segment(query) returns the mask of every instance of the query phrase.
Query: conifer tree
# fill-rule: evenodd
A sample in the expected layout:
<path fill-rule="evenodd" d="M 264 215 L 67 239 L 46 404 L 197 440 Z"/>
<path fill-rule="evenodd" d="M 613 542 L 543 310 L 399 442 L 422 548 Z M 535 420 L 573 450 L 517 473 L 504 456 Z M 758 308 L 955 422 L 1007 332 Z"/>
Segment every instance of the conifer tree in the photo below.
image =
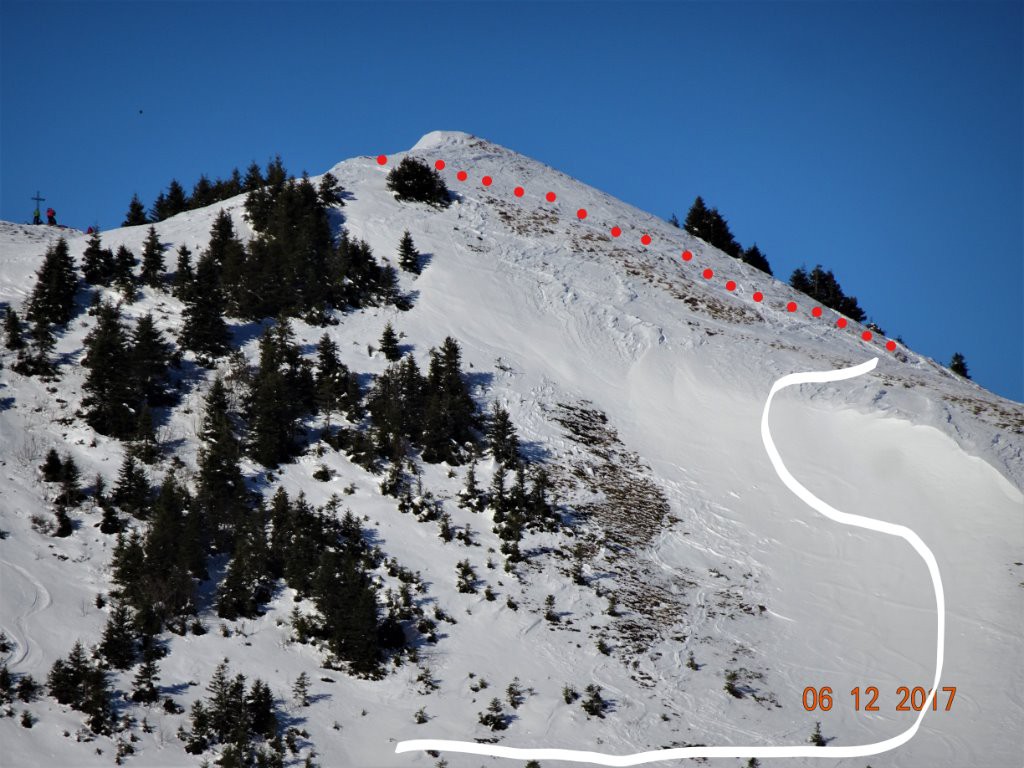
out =
<path fill-rule="evenodd" d="M 325 416 L 329 432 L 331 413 L 340 410 L 350 417 L 355 415 L 358 410 L 361 395 L 357 379 L 339 359 L 337 346 L 325 333 L 318 342 L 315 387 L 315 400 L 317 409 Z"/>
<path fill-rule="evenodd" d="M 710 243 L 724 252 L 738 259 L 742 253 L 742 248 L 733 235 L 724 216 L 715 208 L 711 208 L 710 213 Z"/>
<path fill-rule="evenodd" d="M 157 458 L 159 454 L 159 448 L 156 439 L 151 408 L 144 401 L 138 410 L 138 416 L 129 451 L 136 459 L 145 464 L 152 464 Z"/>
<path fill-rule="evenodd" d="M 744 251 L 741 257 L 744 262 L 764 272 L 769 275 L 773 275 L 767 257 L 763 254 L 755 243 L 749 248 Z"/>
<path fill-rule="evenodd" d="M 191 252 L 184 244 L 179 247 L 177 254 L 176 269 L 173 280 L 172 291 L 174 296 L 183 301 L 187 301 L 188 296 L 194 279 L 193 268 L 191 260 Z"/>
<path fill-rule="evenodd" d="M 798 291 L 809 294 L 811 287 L 807 270 L 803 267 L 797 267 L 790 276 L 789 285 Z"/>
<path fill-rule="evenodd" d="M 269 739 L 276 735 L 277 729 L 277 718 L 274 712 L 274 698 L 266 683 L 257 678 L 253 683 L 246 700 L 246 704 L 251 731 L 256 735 Z"/>
<path fill-rule="evenodd" d="M 92 494 L 95 504 L 101 506 L 106 503 L 106 484 L 103 475 L 98 472 L 95 476 Z"/>
<path fill-rule="evenodd" d="M 55 338 L 49 323 L 44 321 L 38 321 L 32 323 L 29 329 L 29 347 L 19 351 L 16 362 L 12 367 L 16 372 L 30 376 L 52 376 L 55 372 L 55 368 L 50 357 L 56 344 Z"/>
<path fill-rule="evenodd" d="M 436 383 L 437 388 L 445 393 L 446 405 L 452 415 L 452 438 L 461 443 L 471 439 L 469 429 L 476 417 L 476 407 L 471 397 L 461 370 L 461 351 L 455 339 L 449 336 L 445 338 L 440 348 L 439 355 L 441 361 L 440 376 Z"/>
<path fill-rule="evenodd" d="M 121 227 L 138 226 L 148 224 L 145 207 L 139 198 L 137 194 L 133 194 L 125 219 L 122 223 Z"/>
<path fill-rule="evenodd" d="M 106 674 L 102 669 L 94 665 L 90 667 L 86 683 L 86 698 L 81 708 L 86 715 L 86 723 L 93 733 L 108 736 L 112 733 L 115 720 L 115 714 L 111 700 L 112 696 Z"/>
<path fill-rule="evenodd" d="M 99 529 L 103 534 L 114 534 L 121 533 L 124 529 L 124 523 L 118 515 L 114 507 L 104 503 L 102 506 L 102 517 Z"/>
<path fill-rule="evenodd" d="M 74 308 L 74 299 L 77 288 L 77 278 L 66 240 L 62 236 L 56 244 L 48 248 L 42 264 L 37 274 L 37 279 L 28 303 L 26 315 L 30 321 L 64 326 L 71 319 Z"/>
<path fill-rule="evenodd" d="M 421 160 L 411 157 L 405 157 L 387 175 L 387 185 L 398 200 L 418 201 L 444 207 L 450 204 L 449 192 L 439 173 Z"/>
<path fill-rule="evenodd" d="M 142 537 L 138 531 L 133 531 L 127 537 L 122 533 L 118 533 L 112 556 L 112 582 L 119 586 L 118 594 L 133 605 L 138 605 L 141 597 L 140 582 L 145 574 L 145 554 Z"/>
<path fill-rule="evenodd" d="M 246 214 L 255 231 L 263 231 L 267 224 L 276 201 L 287 181 L 288 175 L 279 155 L 272 160 L 268 161 L 265 172 L 261 176 L 258 166 L 252 165 L 242 185 L 248 193 L 245 204 Z"/>
<path fill-rule="evenodd" d="M 87 725 L 96 734 L 110 734 L 113 721 L 113 711 L 110 700 L 111 694 L 105 673 L 89 661 L 80 642 L 77 640 L 67 659 L 58 659 L 51 668 L 46 682 L 52 695 L 61 703 L 83 712 L 87 715 Z"/>
<path fill-rule="evenodd" d="M 459 506 L 477 512 L 482 511 L 483 505 L 482 493 L 477 480 L 476 473 L 476 458 L 470 464 L 466 476 L 465 486 L 459 493 Z"/>
<path fill-rule="evenodd" d="M 161 285 L 161 276 L 164 270 L 164 260 L 163 253 L 164 247 L 160 242 L 154 227 L 150 226 L 143 247 L 142 258 L 141 279 L 147 285 L 155 288 Z"/>
<path fill-rule="evenodd" d="M 155 658 L 150 657 L 145 659 L 139 668 L 134 678 L 131 699 L 136 702 L 150 704 L 156 702 L 159 698 L 159 692 L 155 683 L 159 676 L 159 669 Z"/>
<path fill-rule="evenodd" d="M 380 348 L 386 359 L 393 362 L 401 359 L 401 354 L 398 342 L 398 338 L 390 322 L 388 322 L 385 327 L 379 342 Z"/>
<path fill-rule="evenodd" d="M 506 512 L 508 509 L 508 495 L 506 487 L 507 475 L 507 470 L 505 464 L 499 463 L 493 476 L 488 496 L 488 504 L 494 513 L 494 519 L 495 523 L 500 523 L 504 522 Z"/>
<path fill-rule="evenodd" d="M 323 175 L 318 190 L 318 196 L 322 205 L 326 207 L 339 206 L 343 206 L 344 202 L 342 196 L 344 190 L 340 185 L 336 177 L 329 172 Z"/>
<path fill-rule="evenodd" d="M 166 209 L 165 214 L 162 218 L 168 218 L 183 212 L 190 208 L 190 202 L 182 186 L 176 179 L 172 179 L 169 185 L 165 200 Z"/>
<path fill-rule="evenodd" d="M 21 322 L 19 317 L 14 309 L 8 306 L 5 311 L 4 323 L 5 341 L 6 348 L 12 350 L 20 350 L 24 348 L 25 344 L 22 334 Z"/>
<path fill-rule="evenodd" d="M 305 707 L 309 706 L 309 676 L 303 670 L 297 678 L 292 689 L 294 699 L 297 705 L 301 707 Z"/>
<path fill-rule="evenodd" d="M 14 684 L 6 663 L 3 663 L 0 667 L 0 703 L 8 703 L 12 702 L 11 691 Z M 7 641 L 6 635 L 0 635 L 0 639 L 4 641 L 0 647 L 3 653 L 7 653 L 11 650 L 11 646 Z"/>
<path fill-rule="evenodd" d="M 136 656 L 136 643 L 132 615 L 130 609 L 122 603 L 117 603 L 113 607 L 102 636 L 99 651 L 112 667 L 116 669 L 126 669 L 134 664 Z"/>
<path fill-rule="evenodd" d="M 113 501 L 119 506 L 121 510 L 135 516 L 143 516 L 148 504 L 150 496 L 150 487 L 144 471 L 131 453 L 126 453 L 125 457 L 121 466 L 113 493 Z"/>
<path fill-rule="evenodd" d="M 326 640 L 331 652 L 340 659 L 347 662 L 354 673 L 362 675 L 375 673 L 379 663 L 380 649 L 378 642 L 378 608 L 374 591 L 367 575 L 352 556 L 327 549 L 321 555 L 313 587 L 315 604 L 323 616 L 327 635 Z"/>
<path fill-rule="evenodd" d="M 60 480 L 63 470 L 63 463 L 56 449 L 52 447 L 47 453 L 43 463 L 40 468 L 44 482 L 56 482 Z"/>
<path fill-rule="evenodd" d="M 134 254 L 124 245 L 120 245 L 114 254 L 113 271 L 112 277 L 113 281 L 119 288 L 124 285 L 129 284 L 134 284 L 134 276 L 133 271 L 136 261 Z"/>
<path fill-rule="evenodd" d="M 189 205 L 190 209 L 195 209 L 205 207 L 216 202 L 213 191 L 213 186 L 209 179 L 205 174 L 201 174 L 193 188 L 189 201 Z"/>
<path fill-rule="evenodd" d="M 376 291 L 378 299 L 381 303 L 394 306 L 401 311 L 407 311 L 413 307 L 408 297 L 399 292 L 398 277 L 397 272 L 394 267 L 389 264 L 384 264 L 379 269 L 378 285 Z"/>
<path fill-rule="evenodd" d="M 58 506 L 55 513 L 57 524 L 52 536 L 62 538 L 70 536 L 73 532 L 73 524 L 67 513 L 66 508 L 62 506 Z"/>
<path fill-rule="evenodd" d="M 716 208 L 708 208 L 699 195 L 688 213 L 684 227 L 686 231 L 734 257 L 740 257 L 742 253 L 742 248 L 733 236 L 725 219 Z"/>
<path fill-rule="evenodd" d="M 422 432 L 423 460 L 430 462 L 446 461 L 457 464 L 460 460 L 461 447 L 472 439 L 470 428 L 474 420 L 475 406 L 469 394 L 461 373 L 461 351 L 453 338 L 447 336 L 440 351 L 431 350 L 431 363 L 427 379 L 425 407 Z"/>
<path fill-rule="evenodd" d="M 419 262 L 420 254 L 416 249 L 410 233 L 407 229 L 401 239 L 399 247 L 399 264 L 402 269 L 411 273 L 418 274 L 422 271 Z"/>
<path fill-rule="evenodd" d="M 152 222 L 158 222 L 164 220 L 167 216 L 167 201 L 165 192 L 160 192 L 151 207 L 148 214 L 148 220 Z"/>
<path fill-rule="evenodd" d="M 814 730 L 808 740 L 811 744 L 818 747 L 822 747 L 828 745 L 821 731 L 821 726 L 820 722 L 816 722 Z"/>
<path fill-rule="evenodd" d="M 952 372 L 968 380 L 971 378 L 968 369 L 964 356 L 957 351 L 952 357 L 949 367 Z"/>
<path fill-rule="evenodd" d="M 196 271 L 196 276 L 188 295 L 185 299 L 186 307 L 183 313 L 182 328 L 179 338 L 180 345 L 195 352 L 201 356 L 218 357 L 229 350 L 229 332 L 223 316 L 225 311 L 225 299 L 219 283 L 219 269 L 208 253 L 199 259 Z"/>
<path fill-rule="evenodd" d="M 159 622 L 168 618 L 183 616 L 195 610 L 195 589 L 192 576 L 203 579 L 207 576 L 201 532 L 196 532 L 191 525 L 197 513 L 188 511 L 190 500 L 187 492 L 171 474 L 164 479 L 152 505 L 152 522 L 141 547 L 144 576 L 135 583 L 129 593 L 133 605 L 139 610 L 150 609 L 154 632 L 159 630 Z"/>
<path fill-rule="evenodd" d="M 321 337 L 317 345 L 316 384 L 315 398 L 318 411 L 325 415 L 329 429 L 331 413 L 339 408 L 342 394 L 339 379 L 339 375 L 344 366 L 339 360 L 337 344 L 325 333 Z"/>
<path fill-rule="evenodd" d="M 261 605 L 270 599 L 271 593 L 269 579 L 270 568 L 263 510 L 260 508 L 242 517 L 235 536 L 233 555 L 223 582 L 219 591 L 217 608 L 220 618 L 235 619 L 241 616 L 253 618 L 261 614 Z"/>
<path fill-rule="evenodd" d="M 374 424 L 374 442 L 379 454 L 392 458 L 404 456 L 408 443 L 418 444 L 422 435 L 426 384 L 412 355 L 408 355 L 399 362 L 394 363 L 378 377 L 367 399 L 367 404 Z"/>
<path fill-rule="evenodd" d="M 248 413 L 250 428 L 249 453 L 266 466 L 274 466 L 290 457 L 294 450 L 299 418 L 314 407 L 315 387 L 311 369 L 295 343 L 290 324 L 286 318 L 279 318 L 275 326 L 267 329 L 260 341 L 260 362 L 252 384 Z"/>
<path fill-rule="evenodd" d="M 288 173 L 282 161 L 281 155 L 277 154 L 274 158 L 268 161 L 264 175 L 265 183 L 269 187 L 277 189 L 283 187 L 288 178 Z"/>
<path fill-rule="evenodd" d="M 249 284 L 246 266 L 246 255 L 243 245 L 236 235 L 231 217 L 225 210 L 221 209 L 218 213 L 211 228 L 209 244 L 203 258 L 209 258 L 216 267 L 227 307 L 237 314 L 249 316 L 249 311 L 263 290 L 277 290 L 274 286 Z"/>
<path fill-rule="evenodd" d="M 506 466 L 513 466 L 519 462 L 518 452 L 519 448 L 518 439 L 508 411 L 501 406 L 495 405 L 488 433 L 488 439 L 492 450 L 492 454 L 499 463 Z"/>
<path fill-rule="evenodd" d="M 114 273 L 114 255 L 110 249 L 102 247 L 101 235 L 97 230 L 89 238 L 87 246 L 83 253 L 82 268 L 84 279 L 89 283 L 95 285 L 109 285 Z"/>
<path fill-rule="evenodd" d="M 207 709 L 210 730 L 221 740 L 232 734 L 237 717 L 244 712 L 244 678 L 240 675 L 233 680 L 230 678 L 227 658 L 216 667 L 207 686 L 209 694 Z M 239 680 L 243 685 L 238 685 Z"/>
<path fill-rule="evenodd" d="M 295 432 L 295 424 L 292 417 L 293 409 L 284 399 L 287 395 L 287 386 L 285 378 L 279 370 L 265 369 L 261 373 L 253 389 L 249 411 L 250 431 L 248 451 L 255 460 L 268 467 L 276 466 L 290 456 L 294 448 L 293 439 Z"/>
<path fill-rule="evenodd" d="M 531 489 L 526 499 L 526 513 L 529 525 L 553 530 L 558 522 L 557 514 L 549 501 L 548 496 L 551 489 L 551 479 L 542 465 L 533 473 Z"/>
<path fill-rule="evenodd" d="M 80 486 L 80 472 L 71 455 L 66 455 L 61 465 L 60 476 L 60 492 L 55 502 L 61 507 L 70 507 L 77 506 L 83 497 Z"/>
<path fill-rule="evenodd" d="M 858 303 L 855 296 L 846 296 L 831 270 L 825 270 L 821 265 L 817 265 L 809 274 L 804 268 L 798 268 L 791 274 L 790 285 L 794 288 L 805 293 L 822 304 L 844 315 L 857 322 L 863 322 L 866 318 L 866 314 Z"/>
<path fill-rule="evenodd" d="M 86 421 L 100 433 L 117 437 L 130 437 L 134 430 L 136 419 L 131 410 L 131 405 L 136 400 L 130 377 L 124 374 L 130 369 L 127 333 L 122 322 L 120 311 L 117 307 L 104 303 L 98 308 L 95 326 L 86 337 L 84 345 L 86 353 L 82 363 L 88 372 L 82 389 L 87 393 L 82 404 L 86 407 Z"/>
<path fill-rule="evenodd" d="M 128 375 L 133 389 L 138 397 L 153 405 L 167 403 L 166 386 L 171 347 L 164 339 L 162 333 L 157 329 L 152 315 L 148 313 L 141 317 L 132 333 L 132 339 L 128 359 L 129 366 Z"/>
<path fill-rule="evenodd" d="M 710 213 L 706 205 L 701 196 L 697 196 L 686 217 L 684 228 L 687 232 L 706 241 L 709 241 L 710 235 L 709 221 Z"/>
<path fill-rule="evenodd" d="M 201 436 L 203 444 L 199 451 L 199 474 L 196 500 L 205 515 L 215 542 L 220 546 L 225 546 L 232 527 L 244 507 L 245 485 L 239 464 L 241 449 L 231 418 L 226 388 L 219 377 L 214 380 L 206 398 Z"/>
<path fill-rule="evenodd" d="M 242 182 L 242 191 L 247 192 L 251 192 L 264 186 L 264 180 L 260 166 L 254 160 L 249 166 Z"/>
<path fill-rule="evenodd" d="M 75 644 L 66 659 L 57 659 L 52 666 L 47 678 L 47 685 L 52 696 L 60 703 L 80 709 L 86 698 L 88 682 L 91 667 L 81 642 L 76 640 Z"/>

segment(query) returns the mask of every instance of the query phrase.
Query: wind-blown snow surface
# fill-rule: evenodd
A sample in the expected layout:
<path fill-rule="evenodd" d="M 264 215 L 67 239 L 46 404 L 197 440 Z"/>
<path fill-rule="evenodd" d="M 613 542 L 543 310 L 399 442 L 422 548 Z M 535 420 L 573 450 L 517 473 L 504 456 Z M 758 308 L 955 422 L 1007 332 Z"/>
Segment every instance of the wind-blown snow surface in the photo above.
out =
<path fill-rule="evenodd" d="M 623 554 L 606 545 L 587 560 L 588 587 L 572 583 L 566 559 L 539 553 L 514 577 L 505 571 L 489 521 L 446 502 L 456 525 L 472 524 L 482 547 L 441 542 L 436 527 L 398 513 L 372 476 L 337 453 L 322 460 L 338 475 L 326 484 L 310 477 L 322 459 L 303 457 L 263 490 L 304 491 L 315 504 L 353 484 L 342 502 L 361 516 L 386 554 L 426 577 L 429 598 L 459 621 L 420 656 L 441 688 L 425 695 L 408 663 L 375 683 L 321 668 L 314 648 L 288 642 L 293 592 L 285 589 L 262 619 L 231 622 L 233 637 L 222 637 L 215 613 L 206 609 L 207 635 L 170 638 L 171 654 L 160 663 L 162 690 L 187 708 L 204 690 L 213 666 L 228 656 L 232 670 L 266 679 L 328 766 L 434 766 L 438 757 L 393 753 L 395 742 L 413 738 L 471 739 L 500 735 L 502 744 L 625 753 L 685 744 L 805 744 L 816 719 L 833 746 L 879 741 L 905 730 L 917 713 L 896 711 L 898 686 L 928 686 L 935 665 L 934 602 L 925 566 L 905 542 L 833 524 L 798 502 L 778 480 L 760 444 L 759 416 L 772 381 L 788 372 L 847 366 L 880 356 L 875 373 L 841 385 L 801 386 L 778 396 L 770 425 L 787 466 L 812 492 L 839 509 L 910 526 L 936 554 L 944 582 L 948 613 L 944 685 L 958 687 L 952 709 L 928 714 L 918 736 L 900 750 L 866 761 L 787 760 L 787 765 L 1016 767 L 1024 754 L 1024 611 L 1024 406 L 1000 398 L 908 351 L 894 355 L 824 321 L 785 312 L 785 302 L 800 295 L 663 222 L 518 154 L 464 134 L 427 134 L 408 154 L 447 161 L 446 179 L 459 198 L 446 210 L 395 201 L 384 185 L 387 168 L 369 158 L 354 158 L 331 169 L 351 195 L 338 217 L 381 258 L 394 259 L 405 228 L 429 261 L 419 278 L 402 277 L 416 304 L 407 314 L 389 308 L 345 314 L 329 329 L 353 371 L 378 374 L 387 362 L 368 351 L 389 319 L 420 360 L 448 334 L 459 340 L 478 403 L 508 406 L 530 458 L 548 460 L 561 478 L 565 508 L 602 496 L 585 488 L 603 461 L 556 422 L 561 403 L 603 411 L 626 452 L 639 454 L 633 478 L 645 475 L 665 496 L 669 513 Z M 96 592 L 107 592 L 112 538 L 98 532 L 99 512 L 84 504 L 74 536 L 56 540 L 33 531 L 29 518 L 50 508 L 36 469 L 49 446 L 70 451 L 88 479 L 100 471 L 112 482 L 124 450 L 73 416 L 80 402 L 82 340 L 93 320 L 82 312 L 58 341 L 62 377 L 54 392 L 5 368 L 0 374 L 0 529 L 0 625 L 17 643 L 7 659 L 12 671 L 41 678 L 76 639 L 96 643 L 108 614 L 94 605 Z M 4 765 L 110 765 L 115 747 L 108 739 L 75 743 L 81 717 L 47 698 L 25 706 L 40 719 L 30 731 L 13 718 L 0 719 Z M 20 310 L 52 229 L 1 224 L 0 298 Z M 154 724 L 127 764 L 162 766 L 198 764 L 174 736 L 185 717 L 133 706 L 131 713 Z M 161 427 L 168 453 L 194 468 L 198 417 L 209 374 L 197 371 L 190 391 Z M 242 236 L 250 234 L 239 198 L 156 225 L 170 264 L 178 244 L 201 250 L 218 207 L 229 209 Z M 501 697 L 514 675 L 533 690 L 507 731 L 494 735 L 476 721 L 493 696 Z M 168 295 L 146 289 L 128 316 L 153 311 L 168 336 L 175 336 L 182 305 Z M 581 690 L 593 680 L 614 706 L 601 720 L 561 700 L 565 682 Z M 613 619 L 593 587 L 624 594 L 639 586 L 647 597 L 644 609 Z M 456 592 L 455 563 L 467 556 L 499 599 Z M 448 499 L 462 486 L 465 469 L 426 466 L 424 485 Z M 806 686 L 833 688 L 835 703 L 830 712 L 805 712 L 801 701 Z M 312 676 L 315 702 L 303 710 L 289 702 L 290 683 L 304 670 Z M 104 246 L 141 249 L 145 227 L 104 232 Z M 657 625 L 659 637 L 630 652 L 628 621 Z M 855 712 L 851 688 L 877 686 L 879 712 Z M 743 668 L 742 684 L 759 697 L 732 698 L 723 689 L 725 670 Z M 532 536 L 526 546 L 568 549 L 578 537 Z M 258 324 L 237 324 L 236 337 L 254 357 Z M 512 762 L 442 754 L 452 768 Z M 548 593 L 564 617 L 557 629 L 542 618 Z M 295 323 L 298 337 L 312 344 L 324 330 Z M 597 652 L 597 637 L 609 639 L 611 656 Z M 726 277 L 738 281 L 737 296 L 720 287 Z M 768 297 L 760 306 L 747 298 L 756 287 Z M 412 715 L 423 706 L 430 721 L 417 726 Z M 70 250 L 80 256 L 86 238 L 74 236 Z M 474 693 L 470 672 L 491 686 Z M 486 190 L 474 181 L 486 173 L 496 181 Z M 678 261 L 684 247 L 696 254 L 691 265 Z M 712 283 L 698 276 L 704 265 L 716 270 Z M 625 231 L 618 241 L 606 235 L 612 223 Z M 258 467 L 248 467 L 254 483 L 266 483 Z M 649 249 L 638 245 L 643 231 L 655 239 Z M 470 182 L 456 182 L 457 169 L 469 170 Z M 115 678 L 127 691 L 132 671 Z M 597 515 L 583 531 L 598 532 Z M 691 651 L 699 669 L 684 665 Z"/>

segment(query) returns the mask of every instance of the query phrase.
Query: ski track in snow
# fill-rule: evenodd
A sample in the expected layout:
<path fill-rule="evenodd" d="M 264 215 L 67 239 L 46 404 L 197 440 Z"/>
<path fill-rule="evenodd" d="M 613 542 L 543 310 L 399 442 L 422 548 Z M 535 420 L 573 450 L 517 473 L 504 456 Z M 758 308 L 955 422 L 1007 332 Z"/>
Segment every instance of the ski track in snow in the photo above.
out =
<path fill-rule="evenodd" d="M 8 569 L 18 577 L 12 581 L 5 578 L 3 592 L 5 614 L 8 608 L 7 601 L 27 596 L 27 591 L 17 591 L 15 584 L 28 582 L 32 589 L 32 596 L 27 608 L 18 613 L 15 619 L 17 631 L 10 631 L 17 643 L 18 655 L 8 659 L 8 664 L 13 667 L 20 666 L 33 669 L 41 659 L 41 651 L 28 628 L 28 620 L 33 616 L 47 609 L 51 603 L 51 595 L 44 585 L 24 568 L 0 558 L 0 567 Z M 18 611 L 19 606 L 13 610 Z"/>

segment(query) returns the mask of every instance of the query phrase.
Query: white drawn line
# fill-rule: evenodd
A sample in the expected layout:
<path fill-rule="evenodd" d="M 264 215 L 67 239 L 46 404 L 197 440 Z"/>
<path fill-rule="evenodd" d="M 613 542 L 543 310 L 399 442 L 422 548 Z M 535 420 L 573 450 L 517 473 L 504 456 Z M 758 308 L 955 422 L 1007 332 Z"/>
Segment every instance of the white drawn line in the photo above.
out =
<path fill-rule="evenodd" d="M 815 496 L 795 479 L 785 466 L 771 436 L 768 420 L 771 403 L 775 395 L 784 388 L 798 384 L 841 381 L 868 373 L 876 367 L 879 358 L 874 358 L 862 364 L 839 370 L 796 373 L 784 376 L 774 383 L 766 400 L 761 421 L 761 436 L 768 456 L 776 472 L 786 487 L 809 506 L 833 521 L 900 537 L 908 542 L 923 559 L 928 567 L 935 593 L 937 622 L 936 666 L 933 686 L 915 722 L 898 736 L 874 743 L 854 746 L 815 746 L 811 745 L 692 747 L 663 749 L 624 755 L 553 748 L 519 748 L 454 740 L 420 739 L 398 742 L 395 753 L 427 750 L 444 751 L 525 760 L 557 760 L 613 766 L 632 766 L 662 761 L 690 758 L 723 757 L 755 758 L 804 757 L 838 758 L 871 756 L 900 747 L 915 735 L 939 687 L 944 656 L 945 598 L 937 562 L 932 552 L 914 531 L 906 527 L 852 514 L 840 512 Z"/>

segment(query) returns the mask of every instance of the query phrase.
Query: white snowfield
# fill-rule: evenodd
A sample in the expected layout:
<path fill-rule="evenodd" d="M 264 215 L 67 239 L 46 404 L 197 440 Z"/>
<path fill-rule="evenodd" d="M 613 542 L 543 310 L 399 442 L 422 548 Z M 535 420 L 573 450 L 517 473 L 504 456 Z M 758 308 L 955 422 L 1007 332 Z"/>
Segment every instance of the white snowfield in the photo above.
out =
<path fill-rule="evenodd" d="M 793 757 L 764 765 L 1019 768 L 1024 756 L 1024 406 L 998 397 L 902 347 L 897 354 L 808 314 L 810 300 L 672 226 L 512 151 L 457 132 L 434 132 L 381 167 L 373 157 L 353 158 L 330 169 L 350 194 L 337 220 L 395 264 L 400 236 L 407 228 L 428 263 L 419 278 L 402 273 L 402 290 L 415 293 L 413 310 L 375 309 L 345 314 L 325 331 L 339 343 L 345 363 L 365 377 L 383 371 L 387 361 L 368 351 L 389 319 L 422 364 L 430 347 L 455 336 L 480 405 L 496 401 L 509 408 L 528 457 L 550 461 L 567 508 L 603 497 L 584 488 L 587 477 L 600 476 L 600 460 L 555 421 L 560 403 L 598 410 L 667 501 L 669 512 L 654 534 L 625 554 L 599 545 L 584 567 L 589 586 L 574 584 L 567 559 L 539 552 L 514 575 L 506 573 L 489 518 L 455 506 L 466 468 L 424 465 L 424 486 L 443 498 L 456 526 L 471 525 L 482 547 L 442 542 L 435 524 L 419 523 L 377 492 L 379 480 L 334 452 L 284 467 L 273 483 L 322 504 L 335 492 L 360 517 L 386 554 L 425 577 L 428 598 L 459 622 L 440 625 L 441 640 L 378 682 L 319 668 L 321 652 L 289 640 L 293 591 L 283 590 L 260 619 L 224 623 L 207 607 L 205 636 L 169 636 L 171 654 L 161 661 L 161 690 L 186 708 L 201 696 L 215 664 L 227 656 L 232 671 L 266 680 L 292 722 L 310 733 L 295 764 L 315 745 L 319 765 L 356 768 L 520 766 L 526 761 L 458 754 L 394 753 L 398 742 L 427 738 L 465 741 L 496 737 L 504 748 L 545 747 L 619 755 L 685 746 L 805 746 L 817 720 L 830 748 L 891 740 L 912 726 L 920 712 L 898 710 L 900 686 L 931 688 L 936 660 L 936 603 L 928 568 L 907 541 L 833 522 L 798 500 L 777 475 L 761 441 L 761 412 L 774 382 L 786 374 L 844 368 L 878 357 L 876 369 L 850 380 L 787 387 L 774 396 L 770 433 L 785 465 L 799 483 L 834 509 L 912 529 L 934 554 L 944 584 L 946 631 L 941 686 L 957 687 L 949 712 L 942 690 L 908 743 L 877 758 Z M 62 379 L 53 385 L 13 374 L 6 350 L 0 381 L 0 580 L 0 626 L 15 643 L 6 660 L 12 672 L 42 679 L 77 639 L 96 644 L 110 608 L 96 609 L 95 595 L 108 592 L 112 537 L 99 533 L 100 512 L 88 502 L 74 515 L 80 526 L 69 539 L 34 532 L 30 517 L 53 513 L 37 469 L 49 447 L 72 453 L 86 482 L 99 471 L 112 483 L 124 453 L 121 444 L 97 435 L 80 420 L 82 340 L 94 321 L 82 311 L 58 340 Z M 110 766 L 116 746 L 106 737 L 78 744 L 82 716 L 47 697 L 26 706 L 39 720 L 28 730 L 15 718 L 0 718 L 0 764 L 6 766 Z M 53 229 L 0 223 L 0 300 L 21 310 Z M 442 175 L 458 198 L 447 210 L 396 201 L 385 187 L 386 173 L 406 155 L 447 162 Z M 188 717 L 120 702 L 124 711 L 153 725 L 126 766 L 199 765 L 174 735 Z M 202 398 L 211 375 L 204 375 L 159 426 L 166 456 L 150 478 L 158 483 L 174 455 L 194 470 Z M 170 270 L 179 244 L 202 250 L 217 209 L 229 210 L 242 237 L 251 235 L 239 198 L 156 224 Z M 640 577 L 664 611 L 611 617 L 594 587 L 623 594 Z M 529 693 L 505 731 L 491 733 L 477 718 L 516 676 Z M 127 316 L 153 312 L 167 336 L 176 336 L 182 305 L 165 293 L 145 289 Z M 602 720 L 563 700 L 564 684 L 583 691 L 594 682 L 611 705 Z M 457 593 L 455 564 L 467 557 L 498 599 Z M 641 651 L 630 651 L 624 622 L 650 623 L 655 614 L 658 637 Z M 103 245 L 140 251 L 146 227 L 106 231 Z M 301 709 L 290 700 L 290 685 L 303 670 L 312 678 L 313 704 Z M 834 703 L 829 711 L 805 711 L 804 689 L 828 687 Z M 570 548 L 580 537 L 529 535 L 523 549 Z M 259 324 L 234 322 L 247 354 L 255 358 Z M 557 628 L 544 619 L 544 598 L 551 593 L 563 620 Z M 294 323 L 298 338 L 313 344 L 325 330 Z M 735 670 L 743 699 L 723 691 L 727 670 Z M 440 688 L 428 694 L 417 678 L 425 666 Z M 329 483 L 311 478 L 321 462 L 337 474 Z M 878 688 L 877 711 L 865 711 L 868 686 Z M 130 691 L 131 670 L 113 677 L 119 690 Z M 494 466 L 488 459 L 477 472 L 486 487 Z M 87 238 L 72 236 L 70 250 L 79 257 Z M 713 764 L 746 765 L 734 757 Z"/>

